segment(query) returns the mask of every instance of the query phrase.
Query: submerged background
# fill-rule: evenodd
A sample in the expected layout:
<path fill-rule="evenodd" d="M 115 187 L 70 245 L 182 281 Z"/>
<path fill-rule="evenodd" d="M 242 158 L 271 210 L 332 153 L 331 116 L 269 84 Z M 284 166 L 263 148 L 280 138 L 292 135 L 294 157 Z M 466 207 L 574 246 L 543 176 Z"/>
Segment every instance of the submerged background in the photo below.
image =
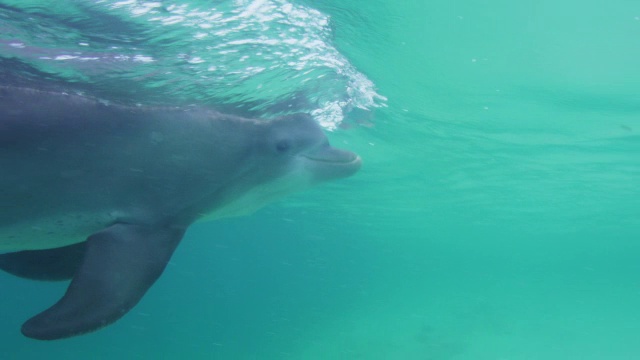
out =
<path fill-rule="evenodd" d="M 253 359 L 634 359 L 640 356 L 640 109 L 640 5 L 630 1 L 428 1 L 179 1 L 171 3 L 126 1 L 66 2 L 0 1 L 0 59 L 3 70 L 30 79 L 45 78 L 116 102 L 204 104 L 252 116 L 273 117 L 285 112 L 307 111 L 327 128 L 333 144 L 358 152 L 365 161 L 362 171 L 352 178 L 289 197 L 248 217 L 193 225 L 163 276 L 136 308 L 116 324 L 89 335 L 56 342 L 35 342 L 19 335 L 21 322 L 59 299 L 67 284 L 31 282 L 0 273 L 0 342 L 3 358 L 98 359 L 126 358 Z"/>

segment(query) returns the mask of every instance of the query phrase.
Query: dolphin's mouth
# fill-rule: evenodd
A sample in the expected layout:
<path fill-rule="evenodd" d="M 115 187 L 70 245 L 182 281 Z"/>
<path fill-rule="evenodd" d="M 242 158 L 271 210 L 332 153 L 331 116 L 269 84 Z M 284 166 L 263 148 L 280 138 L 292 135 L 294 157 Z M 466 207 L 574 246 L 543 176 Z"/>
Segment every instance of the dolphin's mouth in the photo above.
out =
<path fill-rule="evenodd" d="M 361 162 L 361 158 L 356 154 L 349 151 L 342 150 L 333 148 L 323 148 L 324 149 L 310 153 L 300 154 L 305 158 L 312 161 L 319 162 L 330 163 L 340 165 L 356 164 Z"/>

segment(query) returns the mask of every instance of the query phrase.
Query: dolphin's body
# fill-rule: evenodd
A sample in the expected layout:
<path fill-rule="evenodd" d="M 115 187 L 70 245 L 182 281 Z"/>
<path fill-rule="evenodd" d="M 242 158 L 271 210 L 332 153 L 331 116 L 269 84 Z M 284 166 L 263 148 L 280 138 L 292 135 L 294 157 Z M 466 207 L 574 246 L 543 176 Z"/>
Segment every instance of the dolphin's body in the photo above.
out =
<path fill-rule="evenodd" d="M 49 340 L 73 336 L 92 331 L 114 322 L 132 308 L 161 274 L 188 226 L 199 219 L 239 215 L 250 212 L 280 196 L 328 180 L 350 176 L 359 169 L 361 160 L 356 154 L 330 147 L 320 127 L 308 115 L 294 115 L 270 121 L 260 121 L 228 115 L 200 108 L 156 108 L 116 105 L 74 93 L 4 85 L 0 85 L 0 253 L 0 268 L 21 277 L 44 280 L 73 279 L 61 301 L 24 323 L 22 333 L 29 337 Z"/>

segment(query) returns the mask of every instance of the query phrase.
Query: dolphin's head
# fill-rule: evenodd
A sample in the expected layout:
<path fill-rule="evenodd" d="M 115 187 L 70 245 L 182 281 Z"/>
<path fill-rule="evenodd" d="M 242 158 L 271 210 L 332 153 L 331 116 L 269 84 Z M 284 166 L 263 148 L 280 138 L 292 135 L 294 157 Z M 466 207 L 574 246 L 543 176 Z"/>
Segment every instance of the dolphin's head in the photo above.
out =
<path fill-rule="evenodd" d="M 351 176 L 361 168 L 361 160 L 359 156 L 351 152 L 331 147 L 326 136 L 319 125 L 308 115 L 296 114 L 265 122 L 252 122 L 257 130 L 252 138 L 249 164 L 234 181 L 234 186 L 227 190 L 225 206 L 216 210 L 215 217 L 222 217 L 244 215 L 252 212 L 270 202 L 286 195 L 315 185 L 322 182 Z"/>
<path fill-rule="evenodd" d="M 267 123 L 268 128 L 262 144 L 266 151 L 265 162 L 270 163 L 274 178 L 292 178 L 297 182 L 304 182 L 309 186 L 326 181 L 351 176 L 361 168 L 361 159 L 357 154 L 344 150 L 333 148 L 321 128 L 311 116 L 304 114 L 297 114 L 280 118 Z"/>

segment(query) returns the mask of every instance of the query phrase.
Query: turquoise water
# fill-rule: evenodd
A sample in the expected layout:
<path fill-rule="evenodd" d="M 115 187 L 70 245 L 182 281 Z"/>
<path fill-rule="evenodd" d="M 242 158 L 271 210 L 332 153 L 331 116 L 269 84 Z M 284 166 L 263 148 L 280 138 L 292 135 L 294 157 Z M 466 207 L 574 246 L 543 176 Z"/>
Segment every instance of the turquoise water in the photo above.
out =
<path fill-rule="evenodd" d="M 128 1 L 70 2 L 52 7 L 47 1 L 0 1 L 0 57 L 3 67 L 32 78 L 47 77 L 106 98 L 137 103 L 197 103 L 269 118 L 286 112 L 307 111 L 326 127 L 332 143 L 360 153 L 365 164 L 357 176 L 291 196 L 247 217 L 193 225 L 162 277 L 135 309 L 117 323 L 98 332 L 73 339 L 45 343 L 22 338 L 18 329 L 24 320 L 57 300 L 67 284 L 31 282 L 0 273 L 0 340 L 6 359 L 147 359 L 633 359 L 640 358 L 640 187 L 640 43 L 640 6 L 632 1 L 587 2 L 433 1 L 185 1 L 166 4 Z"/>

